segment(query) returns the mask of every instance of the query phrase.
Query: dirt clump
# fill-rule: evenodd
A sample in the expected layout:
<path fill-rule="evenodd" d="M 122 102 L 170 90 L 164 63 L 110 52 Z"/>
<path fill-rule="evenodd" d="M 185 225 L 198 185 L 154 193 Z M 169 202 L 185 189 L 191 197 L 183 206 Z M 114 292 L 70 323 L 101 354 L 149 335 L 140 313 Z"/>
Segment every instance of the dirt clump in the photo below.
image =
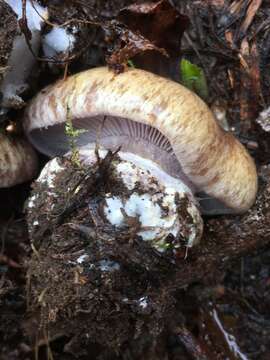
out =
<path fill-rule="evenodd" d="M 100 201 L 108 191 L 123 193 L 125 190 L 122 183 L 115 178 L 109 161 L 105 158 L 102 163 L 91 168 L 79 168 L 71 164 L 68 159 L 61 160 L 54 178 L 49 178 L 49 188 L 46 180 L 38 181 L 28 203 L 28 221 L 31 239 L 34 250 L 30 263 L 28 272 L 30 312 L 34 323 L 39 324 L 40 338 L 44 338 L 44 331 L 50 339 L 65 337 L 70 339 L 65 348 L 67 352 L 75 354 L 80 347 L 82 352 L 93 343 L 103 347 L 103 352 L 109 350 L 115 354 L 125 351 L 126 345 L 137 348 L 135 358 L 141 358 L 143 352 L 146 347 L 157 342 L 162 333 L 166 332 L 167 325 L 171 322 L 175 301 L 173 294 L 175 290 L 168 282 L 175 269 L 170 260 L 156 251 L 146 241 L 142 241 L 134 231 L 134 224 L 121 231 L 104 220 L 100 211 Z M 36 334 L 33 325 L 28 327 L 29 334 L 34 339 Z"/>

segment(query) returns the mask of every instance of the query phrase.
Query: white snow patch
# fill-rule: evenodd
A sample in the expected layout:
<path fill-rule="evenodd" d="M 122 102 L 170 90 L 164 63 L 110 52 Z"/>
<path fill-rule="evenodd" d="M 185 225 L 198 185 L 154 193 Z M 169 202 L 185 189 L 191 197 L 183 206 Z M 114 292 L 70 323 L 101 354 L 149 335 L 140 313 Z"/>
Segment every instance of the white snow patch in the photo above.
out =
<path fill-rule="evenodd" d="M 39 222 L 37 220 L 33 222 L 33 226 L 38 226 L 39 224 Z"/>

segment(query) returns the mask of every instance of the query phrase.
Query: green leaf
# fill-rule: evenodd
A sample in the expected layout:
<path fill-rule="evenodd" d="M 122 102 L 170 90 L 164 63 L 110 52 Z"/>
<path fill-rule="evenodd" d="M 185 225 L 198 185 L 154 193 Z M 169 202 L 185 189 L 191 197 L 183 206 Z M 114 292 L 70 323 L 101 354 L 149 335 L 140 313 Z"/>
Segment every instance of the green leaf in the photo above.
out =
<path fill-rule="evenodd" d="M 134 62 L 133 61 L 129 59 L 127 62 L 127 65 L 132 68 L 136 68 Z"/>
<path fill-rule="evenodd" d="M 180 67 L 181 83 L 186 87 L 193 91 L 198 95 L 205 100 L 208 98 L 208 89 L 205 75 L 203 69 L 202 69 L 196 65 L 185 59 L 182 59 L 180 63 Z"/>

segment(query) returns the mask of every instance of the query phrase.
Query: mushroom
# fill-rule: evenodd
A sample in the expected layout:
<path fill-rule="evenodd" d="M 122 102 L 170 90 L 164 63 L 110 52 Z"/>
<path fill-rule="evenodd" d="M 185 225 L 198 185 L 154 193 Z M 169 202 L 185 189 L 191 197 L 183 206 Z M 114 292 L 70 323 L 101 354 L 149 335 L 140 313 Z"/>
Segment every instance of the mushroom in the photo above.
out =
<path fill-rule="evenodd" d="M 256 169 L 253 161 L 243 146 L 229 133 L 223 131 L 216 122 L 211 112 L 203 101 L 193 93 L 179 84 L 140 69 L 129 69 L 122 74 L 116 75 L 104 66 L 77 74 L 46 88 L 32 100 L 26 111 L 24 125 L 29 140 L 38 150 L 47 155 L 53 157 L 65 154 L 70 150 L 70 141 L 65 132 L 66 119 L 71 119 L 74 127 L 85 131 L 79 133 L 76 142 L 82 158 L 86 163 L 93 164 L 96 144 L 102 149 L 109 149 L 113 151 L 121 147 L 117 167 L 123 168 L 119 175 L 124 174 L 123 181 L 134 178 L 141 186 L 145 178 L 142 174 L 147 170 L 155 179 L 159 189 L 173 188 L 174 194 L 181 193 L 180 198 L 188 198 L 189 207 L 193 224 L 196 223 L 196 235 L 187 238 L 188 247 L 199 241 L 202 229 L 199 211 L 206 213 L 243 213 L 254 203 L 257 189 L 257 178 Z M 123 208 L 128 200 L 115 199 L 111 203 L 113 213 Z M 199 210 L 193 194 L 203 195 Z M 120 214 L 118 220 L 110 220 L 120 227 L 123 219 Z M 144 194 L 150 189 L 147 184 Z M 174 200 L 171 210 L 177 205 Z M 153 212 L 152 218 L 156 216 Z M 90 160 L 86 160 L 88 155 Z M 145 212 L 145 207 L 141 214 Z"/>
<path fill-rule="evenodd" d="M 0 188 L 9 187 L 13 186 L 32 179 L 37 173 L 38 167 L 38 163 L 37 156 L 34 150 L 30 144 L 24 139 L 20 138 L 12 138 L 4 134 L 0 133 Z"/>

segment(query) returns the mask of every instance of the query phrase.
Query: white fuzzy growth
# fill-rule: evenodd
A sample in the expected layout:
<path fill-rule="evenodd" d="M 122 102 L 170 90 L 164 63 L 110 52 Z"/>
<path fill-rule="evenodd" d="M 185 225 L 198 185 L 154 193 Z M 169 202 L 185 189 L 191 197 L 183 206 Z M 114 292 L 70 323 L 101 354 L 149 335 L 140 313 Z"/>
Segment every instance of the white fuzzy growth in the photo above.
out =
<path fill-rule="evenodd" d="M 148 305 L 148 298 L 146 297 L 142 297 L 138 300 L 138 304 L 141 308 L 146 309 Z"/>
<path fill-rule="evenodd" d="M 108 272 L 116 271 L 120 270 L 120 266 L 119 263 L 113 261 L 107 260 L 100 260 L 99 263 L 99 267 L 101 271 Z"/>
<path fill-rule="evenodd" d="M 122 174 L 123 180 L 128 189 L 131 190 L 135 187 L 136 183 L 140 180 L 140 176 L 139 175 L 138 170 L 134 165 L 134 164 L 126 162 L 121 162 L 121 163 L 117 165 L 117 171 Z"/>
<path fill-rule="evenodd" d="M 127 189 L 131 192 L 129 196 L 117 196 L 110 194 L 106 195 L 104 210 L 104 214 L 109 222 L 116 227 L 123 228 L 127 223 L 127 217 L 136 218 L 139 226 L 138 235 L 147 241 L 155 240 L 159 251 L 164 251 L 164 241 L 170 233 L 175 237 L 181 230 L 181 225 L 179 222 L 179 216 L 177 211 L 176 198 L 180 199 L 187 196 L 192 200 L 192 191 L 179 179 L 174 178 L 163 171 L 157 164 L 152 161 L 130 153 L 119 152 L 118 155 L 121 160 L 115 167 L 117 175 L 123 182 Z M 83 163 L 91 166 L 96 163 L 97 159 L 93 146 L 90 145 L 80 148 L 80 156 Z M 190 214 L 192 218 L 197 218 L 200 223 L 200 217 L 198 209 L 191 202 L 187 210 Z M 196 241 L 198 232 L 196 225 L 190 231 L 190 237 L 188 240 L 188 246 L 192 246 Z M 100 148 L 99 153 L 99 157 L 104 158 L 108 151 Z M 140 189 L 140 194 L 136 190 L 137 184 Z"/>
<path fill-rule="evenodd" d="M 26 14 L 27 24 L 30 30 L 36 30 L 40 31 L 42 26 L 42 23 L 45 21 L 42 19 L 47 17 L 47 9 L 38 4 L 36 1 L 32 1 L 28 0 L 26 2 Z M 22 10 L 23 4 L 22 0 L 5 0 L 5 1 L 12 9 L 16 14 L 18 16 L 18 20 L 22 18 Z"/>
<path fill-rule="evenodd" d="M 128 216 L 134 217 L 138 217 L 142 227 L 155 227 L 160 225 L 161 211 L 160 206 L 154 202 L 152 198 L 149 194 L 139 195 L 136 193 L 131 195 L 131 196 L 125 205 L 125 210 Z"/>
<path fill-rule="evenodd" d="M 145 194 L 141 195 L 137 193 L 134 193 L 125 201 L 115 196 L 106 198 L 106 204 L 104 212 L 109 222 L 117 227 L 121 227 L 125 225 L 125 215 L 132 217 L 137 218 L 140 223 L 140 231 L 137 233 L 145 240 L 151 240 L 161 236 L 162 238 L 166 237 L 169 233 L 176 235 L 179 230 L 178 215 L 177 217 L 176 207 L 172 193 L 172 189 L 168 189 L 168 193 L 159 193 L 159 195 L 155 195 Z M 160 203 L 164 206 L 168 207 L 168 215 L 164 216 L 161 208 Z"/>
<path fill-rule="evenodd" d="M 161 210 L 159 205 L 153 201 L 150 195 L 147 194 L 143 195 L 139 195 L 135 193 L 131 195 L 125 206 L 125 211 L 128 216 L 133 217 L 137 217 L 141 225 L 141 228 L 146 228 L 146 230 L 138 232 L 138 236 L 139 234 L 145 240 L 152 240 L 156 237 L 157 233 L 164 223 L 161 217 Z M 154 230 L 147 230 L 149 228 L 154 228 Z"/>
<path fill-rule="evenodd" d="M 35 206 L 35 202 L 38 197 L 37 195 L 34 195 L 29 199 L 28 204 L 28 208 L 31 208 Z"/>
<path fill-rule="evenodd" d="M 82 264 L 84 261 L 85 263 L 85 261 L 88 257 L 88 255 L 86 254 L 82 255 L 75 261 L 79 264 Z"/>
<path fill-rule="evenodd" d="M 121 210 L 122 208 L 123 210 L 124 206 L 121 199 L 119 197 L 113 196 L 114 197 L 107 198 L 106 201 L 106 205 L 107 205 L 104 210 L 106 216 L 109 222 L 114 225 L 120 227 L 123 223 L 124 218 L 123 214 Z"/>
<path fill-rule="evenodd" d="M 63 170 L 63 167 L 59 165 L 59 160 L 60 159 L 56 158 L 47 163 L 41 172 L 39 177 L 37 181 L 39 182 L 46 183 L 49 188 L 54 188 L 54 181 L 57 174 L 58 173 L 62 170 Z"/>
<path fill-rule="evenodd" d="M 268 107 L 259 114 L 259 116 L 256 121 L 262 128 L 264 131 L 269 132 L 270 132 L 270 107 Z"/>
<path fill-rule="evenodd" d="M 143 167 L 139 163 L 139 156 L 132 155 L 131 158 L 136 160 L 136 164 L 131 161 L 122 159 L 128 154 L 120 153 L 118 154 L 121 159 L 116 158 L 115 163 L 113 160 L 114 170 L 114 176 L 123 182 L 128 191 L 124 191 L 120 194 L 107 193 L 104 202 L 103 211 L 107 221 L 116 227 L 122 229 L 126 226 L 130 226 L 130 220 L 134 219 L 134 225 L 137 226 L 137 234 L 147 241 L 154 241 L 153 246 L 159 251 L 164 251 L 170 244 L 166 242 L 168 235 L 178 236 L 182 231 L 185 235 L 187 230 L 189 234 L 187 241 L 188 246 L 194 245 L 198 239 L 198 233 L 200 236 L 201 222 L 199 211 L 196 206 L 196 202 L 192 197 L 190 190 L 178 179 L 173 178 L 167 174 L 154 163 L 152 161 L 142 159 Z M 37 181 L 42 183 L 46 183 L 49 189 L 49 193 L 54 196 L 55 177 L 61 171 L 65 169 L 60 165 L 60 160 L 56 158 L 47 163 L 40 175 Z M 85 148 L 80 150 L 80 156 L 83 163 L 91 166 L 97 162 L 96 154 L 93 149 Z M 187 223 L 180 223 L 178 199 L 181 203 L 181 199 L 188 203 L 186 211 L 191 215 L 191 221 Z M 107 151 L 99 150 L 99 158 L 105 158 Z M 148 164 L 151 171 L 148 171 Z"/>
<path fill-rule="evenodd" d="M 42 170 L 37 180 L 37 182 L 46 184 L 48 187 L 48 192 L 51 196 L 56 197 L 56 196 L 53 190 L 54 188 L 54 181 L 57 174 L 59 172 L 64 168 L 59 165 L 59 159 L 56 158 L 48 162 Z M 36 203 L 39 198 L 39 194 L 33 194 L 28 201 L 27 206 L 29 210 L 36 207 Z M 54 205 L 49 203 L 51 202 L 47 202 L 46 205 L 48 205 L 49 209 L 52 210 Z M 38 225 L 38 221 L 36 219 L 33 223 L 33 227 Z"/>
<path fill-rule="evenodd" d="M 67 29 L 59 27 L 54 27 L 49 33 L 44 36 L 42 44 L 44 53 L 46 57 L 52 57 L 62 52 L 67 52 L 71 51 L 74 47 L 75 39 L 74 35 L 68 32 Z"/>

